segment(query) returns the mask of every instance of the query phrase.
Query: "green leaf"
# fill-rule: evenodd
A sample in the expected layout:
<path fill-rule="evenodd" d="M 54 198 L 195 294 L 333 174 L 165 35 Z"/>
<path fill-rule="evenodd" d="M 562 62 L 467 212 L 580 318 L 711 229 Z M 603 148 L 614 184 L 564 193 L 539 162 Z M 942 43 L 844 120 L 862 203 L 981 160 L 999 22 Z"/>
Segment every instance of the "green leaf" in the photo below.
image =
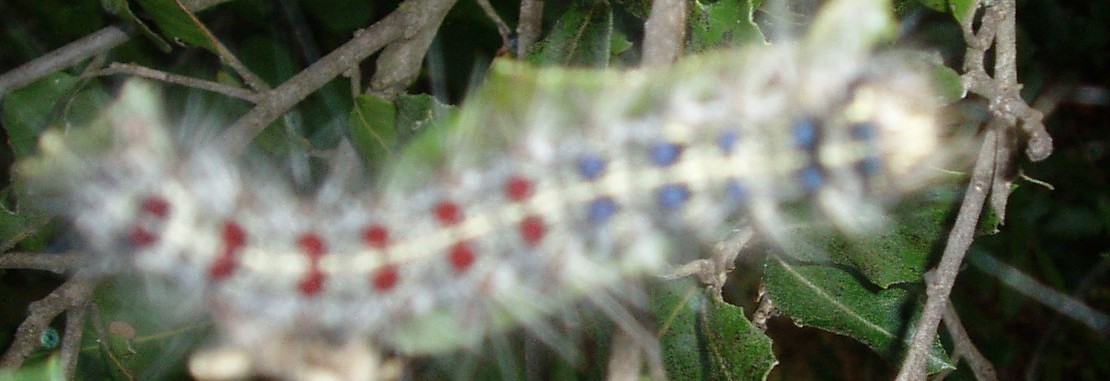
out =
<path fill-rule="evenodd" d="M 702 291 L 686 282 L 674 281 L 653 284 L 650 288 L 652 307 L 660 332 L 660 341 L 665 366 L 670 379 L 681 380 L 764 380 L 778 362 L 773 353 L 771 339 L 751 324 L 743 314 L 743 309 L 705 296 Z"/>
<path fill-rule="evenodd" d="M 613 0 L 612 2 L 614 3 L 624 11 L 642 20 L 646 19 L 650 13 L 652 2 L 651 0 Z"/>
<path fill-rule="evenodd" d="M 959 22 L 963 22 L 966 17 L 974 16 L 974 9 L 971 8 L 975 0 L 916 0 L 916 2 L 926 7 L 935 11 L 948 13 L 949 11 Z M 907 8 L 910 6 L 903 4 L 913 0 L 898 0 L 898 8 Z"/>
<path fill-rule="evenodd" d="M 855 274 L 837 267 L 820 265 L 802 265 L 789 262 L 778 256 L 770 257 L 765 267 L 765 282 L 767 294 L 774 302 L 776 307 L 800 326 L 810 326 L 850 337 L 865 344 L 889 360 L 896 361 L 902 357 L 912 337 L 913 324 L 920 309 L 920 292 L 911 292 L 904 288 L 892 288 L 881 290 L 869 285 Z M 934 341 L 927 364 L 929 374 L 954 368 L 938 338 Z"/>
<path fill-rule="evenodd" d="M 949 6 L 953 15 L 957 20 L 957 21 L 962 23 L 969 17 L 973 17 L 976 9 L 972 7 L 976 2 L 973 0 L 948 0 Z"/>
<path fill-rule="evenodd" d="M 927 61 L 930 66 L 930 75 L 942 100 L 942 104 L 951 104 L 963 99 L 966 95 L 966 91 L 964 88 L 960 74 L 956 71 L 940 62 Z"/>
<path fill-rule="evenodd" d="M 9 369 L 11 368 L 0 369 L 0 381 L 61 381 L 66 380 L 62 364 L 58 356 L 52 356 L 48 360 L 37 363 L 24 366 L 18 369 Z"/>
<path fill-rule="evenodd" d="M 434 128 L 455 113 L 455 107 L 441 103 L 435 98 L 427 94 L 401 94 L 395 102 L 397 113 L 397 122 L 396 126 L 399 144 L 403 144 L 418 133 L 427 129 Z"/>
<path fill-rule="evenodd" d="M 404 94 L 398 96 L 396 101 L 392 103 L 378 96 L 368 94 L 356 97 L 356 104 L 350 115 L 351 129 L 350 133 L 351 141 L 359 151 L 368 167 L 372 169 L 377 168 L 394 155 L 413 138 L 427 130 L 443 129 L 446 121 L 452 119 L 456 109 L 438 102 L 434 97 L 426 94 L 418 94 L 414 95 Z"/>
<path fill-rule="evenodd" d="M 884 289 L 896 284 L 920 282 L 938 242 L 943 242 L 947 235 L 949 218 L 954 206 L 953 201 L 945 196 L 938 199 L 930 199 L 917 202 L 910 202 L 895 212 L 894 217 L 886 217 L 878 224 L 885 228 L 871 236 L 846 238 L 838 234 L 829 233 L 822 239 L 826 240 L 830 259 L 833 263 L 850 266 L 858 270 L 872 283 Z"/>
<path fill-rule="evenodd" d="M 528 56 L 528 60 L 538 65 L 552 65 L 607 68 L 612 53 L 613 15 L 609 3 L 605 1 L 588 2 L 584 1 L 576 1 L 558 20 L 546 38 L 539 42 Z"/>
<path fill-rule="evenodd" d="M 14 247 L 21 242 L 33 235 L 49 222 L 49 217 L 38 213 L 15 211 L 5 206 L 0 208 L 0 252 L 5 252 Z M 9 194 L 10 187 L 2 192 L 5 197 Z"/>
<path fill-rule="evenodd" d="M 213 36 L 195 17 L 178 2 L 174 0 L 137 0 L 140 6 L 148 13 L 164 34 L 187 44 L 204 48 L 219 55 Z"/>
<path fill-rule="evenodd" d="M 123 18 L 127 21 L 138 27 L 138 30 L 156 46 L 156 48 L 165 53 L 169 53 L 172 49 L 168 42 L 152 30 L 139 18 L 133 13 L 127 0 L 101 0 L 102 7 L 108 12 Z"/>
<path fill-rule="evenodd" d="M 897 19 L 902 19 L 906 16 L 923 8 L 921 0 L 894 0 L 893 5 L 893 10 Z M 937 10 L 942 12 L 944 10 Z"/>
<path fill-rule="evenodd" d="M 10 93 L 3 99 L 5 111 L 2 115 L 9 139 L 9 144 L 17 159 L 25 157 L 34 153 L 40 135 L 50 124 L 83 124 L 95 117 L 103 106 L 112 100 L 99 86 L 79 87 L 78 78 L 59 72 L 47 76 L 29 85 Z"/>
<path fill-rule="evenodd" d="M 736 47 L 751 43 L 762 43 L 766 41 L 759 27 L 754 21 L 753 17 L 756 5 L 749 0 L 735 0 L 733 1 L 717 1 L 707 5 L 698 0 L 694 2 L 689 23 L 691 32 L 689 37 L 688 48 L 689 52 L 699 52 L 716 48 Z"/>
<path fill-rule="evenodd" d="M 3 117 L 8 136 L 8 143 L 17 158 L 33 154 L 40 134 L 44 131 L 52 117 L 55 103 L 75 85 L 77 79 L 64 74 L 54 74 L 11 93 L 4 98 L 4 113 Z"/>
<path fill-rule="evenodd" d="M 350 141 L 361 154 L 364 162 L 371 168 L 379 167 L 397 148 L 397 110 L 391 102 L 371 94 L 357 96 L 350 115 Z"/>
<path fill-rule="evenodd" d="M 612 56 L 616 57 L 632 49 L 634 45 L 629 39 L 626 34 L 619 30 L 615 30 L 612 35 L 611 48 L 611 52 Z"/>
<path fill-rule="evenodd" d="M 93 296 L 99 313 L 90 317 L 83 336 L 81 356 L 78 373 L 88 380 L 121 379 L 186 379 L 185 361 L 188 355 L 206 336 L 212 325 L 200 313 L 203 296 L 180 289 L 164 281 L 119 276 L 111 278 L 100 284 Z"/>
<path fill-rule="evenodd" d="M 304 8 L 306 14 L 318 20 L 327 20 L 323 22 L 319 22 L 317 26 L 339 33 L 344 33 L 364 27 L 372 23 L 372 17 L 379 13 L 384 5 L 372 1 L 354 0 L 331 0 L 327 1 L 312 1 L 302 2 L 300 6 Z"/>
<path fill-rule="evenodd" d="M 947 8 L 949 1 L 947 0 L 917 0 L 918 2 L 926 7 L 939 12 L 947 12 L 949 8 Z"/>

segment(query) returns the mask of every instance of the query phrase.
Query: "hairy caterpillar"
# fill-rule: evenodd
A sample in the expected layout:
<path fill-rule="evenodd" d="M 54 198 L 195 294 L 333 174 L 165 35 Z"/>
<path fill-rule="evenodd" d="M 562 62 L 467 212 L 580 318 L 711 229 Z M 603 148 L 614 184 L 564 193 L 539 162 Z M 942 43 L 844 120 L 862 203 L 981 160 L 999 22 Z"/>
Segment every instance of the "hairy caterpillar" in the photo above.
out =
<path fill-rule="evenodd" d="M 348 337 L 403 354 L 442 351 L 469 345 L 490 333 L 520 324 L 543 332 L 542 318 L 578 299 L 621 287 L 624 281 L 658 271 L 684 247 L 718 240 L 740 213 L 777 240 L 788 239 L 779 205 L 810 201 L 843 230 L 865 230 L 866 218 L 887 200 L 916 188 L 937 149 L 932 93 L 924 76 L 893 58 L 871 55 L 861 43 L 814 34 L 808 40 L 696 57 L 663 71 L 615 72 L 537 71 L 511 62 L 498 65 L 488 91 L 477 96 L 459 116 L 457 129 L 424 140 L 442 147 L 437 156 L 414 149 L 387 168 L 387 174 L 364 187 L 340 170 L 313 195 L 299 195 L 281 180 L 259 176 L 219 146 L 186 151 L 170 140 L 154 94 L 133 84 L 97 126 L 66 136 L 53 132 L 42 139 L 42 156 L 20 165 L 35 192 L 61 192 L 75 224 L 93 249 L 146 274 L 172 279 L 185 288 L 203 289 L 211 304 L 211 312 L 228 343 L 254 350 L 309 337 Z M 873 10 L 852 18 L 870 22 Z"/>

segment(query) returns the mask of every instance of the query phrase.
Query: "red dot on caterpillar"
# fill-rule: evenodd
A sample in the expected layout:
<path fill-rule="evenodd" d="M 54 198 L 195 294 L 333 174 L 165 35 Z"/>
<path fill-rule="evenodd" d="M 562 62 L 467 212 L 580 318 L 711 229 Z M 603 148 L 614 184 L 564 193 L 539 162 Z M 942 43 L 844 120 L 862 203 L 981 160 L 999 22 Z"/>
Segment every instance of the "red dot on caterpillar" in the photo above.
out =
<path fill-rule="evenodd" d="M 225 246 L 225 255 L 229 255 L 234 251 L 238 249 L 244 245 L 246 241 L 246 233 L 240 225 L 233 221 L 227 221 L 224 225 L 222 236 L 223 242 Z"/>
<path fill-rule="evenodd" d="M 299 285 L 300 292 L 306 296 L 314 296 L 323 290 L 323 285 L 326 278 L 326 275 L 318 269 L 317 269 L 315 264 L 305 278 L 301 282 Z"/>
<path fill-rule="evenodd" d="M 209 270 L 210 277 L 215 280 L 222 280 L 232 275 L 237 268 L 238 264 L 234 257 L 228 256 L 224 256 L 217 259 L 211 266 Z"/>
<path fill-rule="evenodd" d="M 138 247 L 143 247 L 151 245 L 157 241 L 158 237 L 153 233 L 146 229 L 142 227 L 134 227 L 131 231 L 130 236 L 130 240 L 132 244 Z"/>
<path fill-rule="evenodd" d="M 538 216 L 532 216 L 527 217 L 520 222 L 519 229 L 521 237 L 524 241 L 530 245 L 536 245 L 543 239 L 546 233 L 546 227 L 542 219 Z"/>
<path fill-rule="evenodd" d="M 508 181 L 505 187 L 505 190 L 508 196 L 512 201 L 519 202 L 525 200 L 532 195 L 533 188 L 532 183 L 528 180 L 519 176 L 513 176 Z"/>
<path fill-rule="evenodd" d="M 373 248 L 382 249 L 387 247 L 390 239 L 388 230 L 384 227 L 380 225 L 373 225 L 363 230 L 363 241 Z"/>
<path fill-rule="evenodd" d="M 215 280 L 220 280 L 231 276 L 238 267 L 238 263 L 236 256 L 239 249 L 245 244 L 247 239 L 245 230 L 237 223 L 233 221 L 226 221 L 223 226 L 222 237 L 224 247 L 220 257 L 210 266 L 209 271 L 210 277 Z"/>
<path fill-rule="evenodd" d="M 452 247 L 449 254 L 449 259 L 452 266 L 458 271 L 464 271 L 470 267 L 476 260 L 476 255 L 465 242 L 459 242 Z"/>
<path fill-rule="evenodd" d="M 387 291 L 395 287 L 399 280 L 399 274 L 397 268 L 391 265 L 387 265 L 376 272 L 372 280 L 375 289 L 382 292 Z"/>
<path fill-rule="evenodd" d="M 437 219 L 442 223 L 446 225 L 455 225 L 463 219 L 463 215 L 458 205 L 452 202 L 444 201 L 436 205 L 434 211 Z"/>
<path fill-rule="evenodd" d="M 141 202 L 140 209 L 144 212 L 160 218 L 164 218 L 168 216 L 170 209 L 170 205 L 168 201 L 160 197 L 153 196 L 145 198 Z"/>
<path fill-rule="evenodd" d="M 315 266 L 317 261 L 325 254 L 327 249 L 322 239 L 316 233 L 305 233 L 298 240 L 298 245 L 300 246 L 313 262 L 313 266 Z"/>

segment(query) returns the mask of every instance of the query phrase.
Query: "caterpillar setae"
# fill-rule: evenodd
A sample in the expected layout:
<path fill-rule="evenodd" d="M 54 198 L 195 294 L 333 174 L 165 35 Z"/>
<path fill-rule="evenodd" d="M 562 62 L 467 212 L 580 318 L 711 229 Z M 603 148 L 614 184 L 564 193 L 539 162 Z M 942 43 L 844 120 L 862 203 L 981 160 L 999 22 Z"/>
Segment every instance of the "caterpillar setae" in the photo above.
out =
<path fill-rule="evenodd" d="M 150 85 L 128 83 L 116 104 L 86 129 L 48 133 L 41 138 L 40 154 L 17 167 L 28 189 L 39 197 L 60 199 L 64 212 L 104 263 L 171 280 L 181 288 L 201 290 L 224 343 L 247 351 L 263 372 L 292 366 L 272 348 L 323 339 L 338 348 L 354 342 L 401 354 L 440 352 L 472 345 L 492 333 L 522 325 L 544 336 L 546 318 L 578 300 L 617 289 L 686 259 L 676 254 L 719 240 L 744 217 L 774 241 L 791 239 L 782 205 L 809 204 L 836 227 L 851 233 L 867 232 L 868 216 L 881 215 L 881 207 L 928 182 L 928 168 L 940 159 L 936 96 L 926 75 L 899 56 L 870 53 L 873 37 L 890 26 L 889 16 L 871 1 L 833 1 L 805 39 L 689 57 L 670 68 L 619 72 L 533 67 L 509 61 L 496 63 L 486 85 L 464 105 L 452 129 L 424 137 L 373 179 L 363 181 L 355 169 L 339 168 L 311 194 L 296 193 L 289 184 L 235 158 L 218 141 L 201 148 L 187 148 L 173 140 Z"/>

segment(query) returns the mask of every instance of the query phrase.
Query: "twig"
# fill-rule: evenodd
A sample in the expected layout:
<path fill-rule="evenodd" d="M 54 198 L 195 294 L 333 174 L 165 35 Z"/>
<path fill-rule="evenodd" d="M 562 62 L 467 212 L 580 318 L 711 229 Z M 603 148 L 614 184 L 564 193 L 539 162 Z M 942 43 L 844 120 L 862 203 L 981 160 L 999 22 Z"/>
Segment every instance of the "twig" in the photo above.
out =
<path fill-rule="evenodd" d="M 511 29 L 499 16 L 496 11 L 489 2 L 489 0 L 475 0 L 482 9 L 488 18 L 495 24 L 502 39 L 503 46 L 506 48 L 511 48 Z"/>
<path fill-rule="evenodd" d="M 950 304 L 945 310 L 943 321 L 954 342 L 955 350 L 959 352 L 966 359 L 970 369 L 978 381 L 997 381 L 997 374 L 992 364 L 978 350 L 968 335 L 958 315 L 953 307 Z"/>
<path fill-rule="evenodd" d="M 542 25 L 542 17 L 544 4 L 544 0 L 522 0 L 517 28 L 517 57 L 525 57 L 538 39 Z"/>
<path fill-rule="evenodd" d="M 1039 380 L 1040 367 L 1045 353 L 1048 349 L 1056 331 L 1059 329 L 1064 314 L 1057 314 L 1048 325 L 1042 334 L 1035 351 L 1033 353 L 1025 372 L 1025 379 L 1029 381 Z M 1110 271 L 1110 257 L 1103 253 L 1103 258 L 1082 280 L 1071 294 L 1072 297 L 1078 299 L 1091 288 L 1099 284 L 1098 282 Z"/>
<path fill-rule="evenodd" d="M 101 29 L 16 68 L 0 75 L 0 99 L 9 92 L 27 85 L 47 75 L 79 63 L 90 57 L 107 51 L 129 40 L 130 37 L 124 26 L 112 25 Z M 199 11 L 229 0 L 182 0 L 183 4 L 192 11 Z"/>
<path fill-rule="evenodd" d="M 1021 294 L 1056 311 L 1057 312 L 1085 325 L 1100 335 L 1110 337 L 1110 316 L 1088 306 L 1081 301 L 1066 294 L 1044 285 L 1024 273 L 984 252 L 976 251 L 969 258 L 969 262 L 978 269 L 997 278 L 1004 284 Z"/>
<path fill-rule="evenodd" d="M 61 313 L 71 308 L 83 305 L 88 301 L 96 283 L 95 278 L 78 273 L 41 300 L 31 303 L 28 309 L 28 316 L 18 327 L 11 345 L 0 359 L 0 368 L 16 368 L 22 365 L 25 360 L 39 345 L 41 336 L 45 328 Z"/>
<path fill-rule="evenodd" d="M 350 97 L 353 99 L 361 94 L 361 71 L 358 66 L 356 66 L 351 68 L 344 72 L 344 76 L 349 77 L 349 87 Z"/>
<path fill-rule="evenodd" d="M 170 73 L 133 64 L 121 63 L 111 63 L 108 68 L 102 69 L 93 73 L 93 75 L 105 75 L 124 74 L 153 79 L 168 83 L 177 84 L 192 88 L 210 91 L 255 103 L 257 103 L 259 96 L 255 93 L 248 90 L 216 82 Z"/>
<path fill-rule="evenodd" d="M 992 180 L 997 139 L 996 130 L 1001 125 L 996 118 L 986 133 L 983 144 L 980 150 L 970 183 L 966 192 L 955 223 L 948 237 L 947 244 L 940 262 L 935 269 L 926 274 L 927 298 L 921 315 L 914 330 L 913 338 L 896 380 L 901 381 L 919 381 L 925 379 L 927 358 L 950 293 L 967 250 L 973 240 L 975 229 Z"/>
<path fill-rule="evenodd" d="M 60 359 L 67 379 L 74 379 L 77 363 L 81 348 L 81 340 L 84 330 L 86 313 L 90 303 L 86 302 L 74 306 L 67 309 L 65 329 L 60 354 Z"/>
<path fill-rule="evenodd" d="M 1020 125 L 1028 136 L 1026 154 L 1033 161 L 1045 159 L 1052 152 L 1052 141 L 1043 124 L 1043 114 L 1031 107 L 1020 97 L 1016 71 L 1016 6 L 1014 0 L 997 0 L 986 8 L 977 31 L 974 26 L 975 18 L 971 14 L 961 19 L 961 27 L 968 47 L 964 63 L 962 81 L 967 90 L 988 99 L 994 116 L 988 125 L 987 132 L 974 169 L 973 176 L 941 260 L 936 269 L 926 274 L 927 300 L 915 329 L 913 339 L 897 377 L 897 381 L 924 380 L 926 358 L 960 266 L 973 237 L 978 218 L 988 193 L 993 194 L 991 203 L 998 213 L 1004 211 L 1009 192 L 1009 180 L 1004 177 L 1010 175 L 1013 146 L 1017 141 L 1012 137 L 1014 125 Z M 991 79 L 984 66 L 985 53 L 993 47 L 995 54 L 993 73 L 995 77 Z M 984 1 L 974 0 L 971 13 L 977 11 Z"/>
<path fill-rule="evenodd" d="M 632 381 L 641 379 L 640 374 L 644 362 L 643 355 L 637 340 L 634 336 L 618 328 L 612 341 L 610 356 L 607 369 L 607 374 L 606 379 L 609 381 Z"/>
<path fill-rule="evenodd" d="M 403 91 L 418 77 L 425 56 L 429 47 L 435 36 L 439 26 L 456 0 L 445 0 L 432 6 L 421 9 L 422 14 L 420 20 L 406 24 L 409 33 L 390 43 L 382 51 L 377 61 L 375 75 L 371 78 L 369 92 L 390 100 Z"/>
<path fill-rule="evenodd" d="M 72 66 L 88 58 L 126 42 L 130 38 L 125 30 L 117 26 L 109 26 L 51 52 L 0 75 L 0 98 L 11 91 L 18 89 L 59 70 Z"/>
<path fill-rule="evenodd" d="M 685 40 L 686 20 L 686 0 L 657 0 L 653 2 L 648 20 L 645 22 L 642 65 L 646 67 L 655 66 L 665 66 L 675 62 L 682 52 Z"/>
<path fill-rule="evenodd" d="M 974 17 L 967 16 L 961 24 L 968 47 L 964 63 L 964 73 L 962 80 L 965 88 L 970 92 L 985 97 L 990 103 L 990 107 L 996 116 L 1005 119 L 1012 125 L 1020 125 L 1028 137 L 1027 141 L 1026 154 L 1032 161 L 1039 161 L 1048 157 L 1053 150 L 1051 137 L 1047 132 L 1043 123 L 1043 113 L 1029 106 L 1020 96 L 1021 85 L 1017 83 L 1016 68 L 1016 6 L 1014 0 L 998 0 L 986 9 L 978 30 L 974 30 Z M 985 68 L 984 57 L 987 51 L 993 47 L 995 52 L 994 79 L 989 76 Z M 982 1 L 978 0 L 973 5 L 973 9 L 977 9 Z"/>
<path fill-rule="evenodd" d="M 59 254 L 47 253 L 28 253 L 18 252 L 0 255 L 0 269 L 26 269 L 48 271 L 60 274 L 73 269 L 80 265 L 83 257 L 81 253 L 72 252 Z"/>
<path fill-rule="evenodd" d="M 264 92 L 270 90 L 270 87 L 257 75 L 243 64 L 199 19 L 179 0 L 177 0 L 177 4 L 194 25 L 198 29 L 203 33 L 212 45 L 217 55 L 221 60 L 235 71 L 254 92 Z"/>
<path fill-rule="evenodd" d="M 304 14 L 300 7 L 298 2 L 289 0 L 281 0 L 277 2 L 277 6 L 285 20 L 285 24 L 289 26 L 292 35 L 298 49 L 301 53 L 303 59 L 309 63 L 319 60 L 320 56 L 320 50 L 316 42 L 311 29 L 305 19 Z"/>
<path fill-rule="evenodd" d="M 713 254 L 710 258 L 694 260 L 672 269 L 661 276 L 665 279 L 677 279 L 693 275 L 697 276 L 701 284 L 707 286 L 713 296 L 719 301 L 723 300 L 722 291 L 730 273 L 734 268 L 736 259 L 740 256 L 746 245 L 751 241 L 755 234 L 755 229 L 748 227 L 744 227 L 731 232 L 729 236 L 714 245 Z"/>
<path fill-rule="evenodd" d="M 408 0 L 400 5 L 396 10 L 324 57 L 271 91 L 267 92 L 254 108 L 242 116 L 226 130 L 220 140 L 237 146 L 228 147 L 235 151 L 240 150 L 270 123 L 313 92 L 338 75 L 351 68 L 392 41 L 402 38 L 410 38 L 423 29 L 411 27 L 427 25 L 426 19 L 428 15 L 439 13 L 430 11 L 442 8 L 449 8 L 456 0 Z"/>

